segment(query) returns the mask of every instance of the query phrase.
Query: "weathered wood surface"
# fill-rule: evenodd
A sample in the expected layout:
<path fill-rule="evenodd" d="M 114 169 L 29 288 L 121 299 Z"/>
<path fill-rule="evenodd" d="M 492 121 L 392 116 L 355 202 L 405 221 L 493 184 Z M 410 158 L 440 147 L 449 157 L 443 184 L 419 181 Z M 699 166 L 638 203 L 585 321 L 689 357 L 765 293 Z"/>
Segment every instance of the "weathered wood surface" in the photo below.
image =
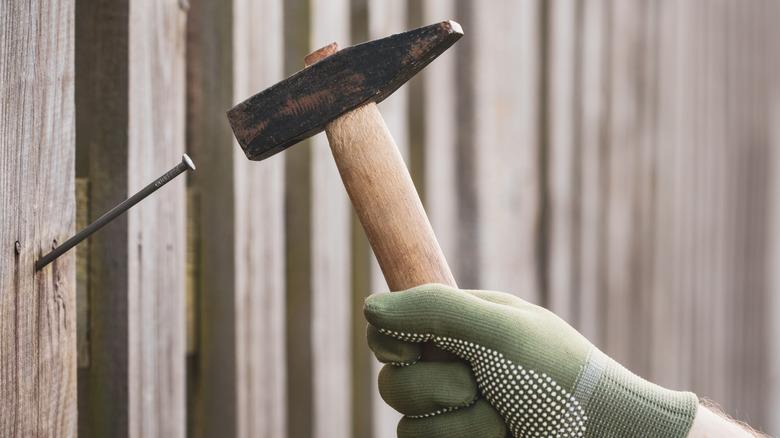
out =
<path fill-rule="evenodd" d="M 324 134 L 313 137 L 310 143 L 311 155 L 312 221 L 311 225 L 312 241 L 311 255 L 312 357 L 315 365 L 312 370 L 314 423 L 311 437 L 327 438 L 337 436 L 352 437 L 353 406 L 352 399 L 352 312 L 350 230 L 350 205 L 326 138 Z M 309 45 L 313 49 L 331 42 L 337 42 L 342 46 L 348 46 L 351 41 L 349 30 L 349 0 L 311 0 L 311 29 Z"/>
<path fill-rule="evenodd" d="M 188 436 L 197 437 L 238 436 L 238 395 L 242 385 L 238 372 L 237 355 L 237 318 L 240 307 L 237 302 L 237 278 L 241 275 L 236 268 L 236 247 L 241 244 L 236 235 L 235 164 L 239 158 L 233 149 L 234 141 L 223 111 L 234 102 L 234 51 L 233 30 L 235 1 L 220 5 L 212 1 L 192 0 L 187 19 L 187 150 L 196 162 L 204 164 L 190 177 L 191 223 L 189 243 L 193 245 L 194 257 L 189 290 L 194 322 L 191 358 L 188 370 Z"/>
<path fill-rule="evenodd" d="M 137 437 L 183 437 L 185 433 L 185 373 L 184 360 L 186 335 L 184 294 L 185 290 L 186 195 L 184 178 L 180 178 L 128 213 L 128 314 L 130 435 Z M 179 160 L 185 148 L 185 94 L 186 4 L 176 0 L 134 0 L 130 3 L 129 76 L 129 97 L 127 177 L 129 194 L 135 192 Z"/>
<path fill-rule="evenodd" d="M 80 433 L 84 436 L 185 436 L 184 309 L 185 182 L 181 180 L 173 183 L 110 224 L 92 238 L 90 260 L 90 366 L 80 372 Z M 185 4 L 177 1 L 151 2 L 137 0 L 110 4 L 97 0 L 80 3 L 77 17 L 77 129 L 79 146 L 88 149 L 91 196 L 91 214 L 94 218 L 152 180 L 180 158 L 184 150 L 184 38 Z"/>
<path fill-rule="evenodd" d="M 32 1 L 23 5 L 17 2 L 1 2 L 0 7 L 0 413 L 0 435 L 6 437 L 47 436 L 75 437 L 76 433 L 76 322 L 75 253 L 65 254 L 43 270 L 35 272 L 33 267 L 35 260 L 74 233 L 75 206 L 74 187 L 75 152 L 73 101 L 74 2 L 69 0 Z"/>
<path fill-rule="evenodd" d="M 773 22 L 780 12 L 773 2 L 758 2 L 745 9 L 728 2 L 696 1 L 665 3 L 591 1 L 573 6 L 567 2 L 551 3 L 549 110 L 550 253 L 547 272 L 550 304 L 606 352 L 647 378 L 671 387 L 691 389 L 722 404 L 725 410 L 759 427 L 769 426 L 774 408 L 763 404 L 773 393 L 762 382 L 770 381 L 772 362 L 765 356 L 772 332 L 767 325 L 773 314 L 763 310 L 775 290 L 766 237 L 777 233 L 766 206 L 778 202 L 766 188 L 775 169 L 767 165 L 773 147 L 769 135 L 772 119 L 768 110 L 776 100 L 778 85 L 771 74 L 777 71 L 778 53 L 767 41 L 773 40 Z M 573 120 L 560 107 L 574 106 Z"/>
<path fill-rule="evenodd" d="M 233 141 L 235 206 L 235 245 L 232 256 L 235 261 L 236 288 L 234 305 L 236 314 L 236 337 L 237 437 L 274 437 L 287 435 L 285 395 L 285 378 L 288 372 L 285 366 L 284 275 L 284 188 L 284 161 L 279 159 L 258 165 L 247 162 L 237 144 Z M 233 103 L 250 94 L 266 87 L 281 79 L 283 70 L 282 9 L 282 2 L 277 0 L 258 1 L 236 0 L 233 9 L 234 27 L 232 37 L 234 42 Z"/>
<path fill-rule="evenodd" d="M 416 182 L 422 186 L 417 188 L 424 190 L 421 194 L 434 231 L 456 279 L 460 279 L 458 270 L 460 266 L 458 205 L 460 197 L 457 188 L 457 150 L 459 130 L 456 111 L 451 110 L 460 104 L 458 89 L 456 85 L 456 64 L 458 54 L 462 52 L 461 46 L 470 45 L 469 33 L 465 28 L 466 36 L 422 72 L 420 77 L 423 99 L 422 112 L 419 116 L 423 130 L 420 148 L 423 162 L 419 167 L 415 166 L 413 170 L 419 168 L 422 173 Z M 437 0 L 428 2 L 420 2 L 423 6 L 421 21 L 425 23 L 443 19 L 445 17 L 455 17 L 455 2 L 451 0 Z"/>
<path fill-rule="evenodd" d="M 198 436 L 317 436 L 394 437 L 398 416 L 376 394 L 377 364 L 366 349 L 362 305 L 365 294 L 388 289 L 349 205 L 322 135 L 262 163 L 249 163 L 230 137 L 223 110 L 283 78 L 301 68 L 304 54 L 335 39 L 344 46 L 450 18 L 462 23 L 465 33 L 462 42 L 378 106 L 421 191 L 436 233 L 460 286 L 503 289 L 552 308 L 607 352 L 642 375 L 669 386 L 692 389 L 722 403 L 727 410 L 762 427 L 771 423 L 778 405 L 776 332 L 777 244 L 776 192 L 776 143 L 778 55 L 775 48 L 778 7 L 772 0 L 757 0 L 748 7 L 723 0 L 662 3 L 606 0 L 492 1 L 277 0 L 217 2 L 197 1 L 190 12 L 189 145 L 200 168 L 192 186 L 196 207 L 198 326 L 190 363 L 191 433 Z M 77 81 L 98 86 L 77 89 L 78 108 L 92 108 L 77 119 L 78 144 L 92 151 L 90 179 L 94 215 L 121 199 L 146 175 L 156 174 L 146 143 L 181 148 L 181 139 L 149 141 L 138 119 L 149 120 L 149 132 L 162 132 L 179 109 L 162 113 L 138 105 L 146 91 L 138 73 L 153 70 L 143 57 L 175 59 L 155 75 L 155 86 L 178 93 L 171 75 L 180 58 L 164 52 L 182 29 L 157 18 L 174 16 L 170 2 L 152 6 L 139 0 L 117 4 L 93 0 L 79 3 Z M 162 325 L 163 315 L 149 310 L 150 291 L 133 277 L 130 259 L 139 255 L 135 230 L 142 231 L 142 260 L 166 245 L 149 247 L 144 203 L 138 213 L 111 225 L 92 241 L 90 367 L 81 371 L 82 423 L 114 437 L 137 423 L 150 430 L 139 403 L 129 399 L 154 357 L 127 351 L 141 332 L 134 315 L 142 314 Z M 170 263 L 180 263 L 179 235 L 169 232 L 175 255 Z M 146 46 L 152 22 L 162 45 Z M 146 328 L 143 340 L 155 352 L 156 334 Z M 159 415 L 183 422 L 181 415 L 162 409 Z M 165 209 L 165 227 L 180 220 Z M 162 218 L 165 205 L 152 204 L 152 210 Z M 181 293 L 155 296 L 181 300 Z"/>
<path fill-rule="evenodd" d="M 287 436 L 286 422 L 287 414 L 285 381 L 288 371 L 285 365 L 285 331 L 284 220 L 284 162 L 280 158 L 261 164 L 247 162 L 235 141 L 232 147 L 235 161 L 234 176 L 236 233 L 237 238 L 234 256 L 236 263 L 236 327 L 238 391 L 237 408 L 239 437 L 271 437 Z M 233 35 L 235 60 L 233 86 L 234 104 L 245 96 L 271 85 L 283 77 L 283 35 L 280 28 L 282 21 L 283 2 L 279 0 L 236 0 L 233 9 L 234 24 Z"/>
<path fill-rule="evenodd" d="M 326 124 L 343 114 L 369 101 L 379 103 L 457 41 L 463 35 L 457 23 L 447 21 L 376 39 L 366 43 L 344 48 L 304 69 L 300 69 L 284 80 L 254 95 L 227 112 L 236 137 L 250 160 L 263 160 L 323 130 Z"/>
<path fill-rule="evenodd" d="M 547 195 L 547 258 L 546 303 L 548 308 L 570 323 L 575 315 L 576 248 L 572 243 L 575 239 L 575 215 L 578 210 L 576 202 L 576 177 L 575 168 L 577 152 L 571 145 L 575 143 L 577 133 L 575 129 L 578 112 L 575 95 L 578 90 L 576 80 L 579 64 L 578 51 L 578 13 L 580 8 L 576 2 L 553 1 L 549 5 L 545 32 L 542 36 L 547 39 L 548 62 L 546 88 L 541 89 L 547 101 L 544 111 L 546 135 Z"/>

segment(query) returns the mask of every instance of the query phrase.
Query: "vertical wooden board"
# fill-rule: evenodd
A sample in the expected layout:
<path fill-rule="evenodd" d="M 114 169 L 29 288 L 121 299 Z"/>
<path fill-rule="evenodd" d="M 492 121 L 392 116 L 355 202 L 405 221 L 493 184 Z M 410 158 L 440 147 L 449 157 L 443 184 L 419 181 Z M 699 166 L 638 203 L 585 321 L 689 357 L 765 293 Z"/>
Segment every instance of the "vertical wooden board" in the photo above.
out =
<path fill-rule="evenodd" d="M 780 417 L 771 413 L 780 412 L 780 344 L 776 341 L 780 335 L 780 276 L 780 245 L 780 84 L 773 83 L 769 93 L 770 98 L 769 109 L 769 152 L 770 171 L 769 204 L 770 238 L 768 256 L 765 261 L 769 284 L 767 289 L 769 296 L 767 305 L 763 312 L 767 321 L 768 347 L 768 398 L 765 410 L 768 420 L 765 431 L 772 436 L 780 435 Z M 780 72 L 780 53 L 774 51 L 769 56 L 769 72 L 777 77 Z M 780 32 L 775 26 L 772 33 L 774 41 L 780 37 Z M 779 13 L 773 4 L 771 17 Z"/>
<path fill-rule="evenodd" d="M 480 261 L 479 192 L 477 161 L 479 154 L 479 146 L 476 142 L 476 122 L 475 101 L 478 90 L 474 85 L 478 66 L 473 60 L 478 47 L 479 35 L 475 22 L 474 11 L 478 4 L 470 0 L 454 0 L 454 18 L 461 24 L 464 31 L 464 38 L 460 39 L 453 50 L 454 59 L 453 80 L 456 93 L 454 112 L 455 125 L 453 151 L 454 190 L 456 194 L 454 210 L 454 219 L 457 230 L 455 242 L 450 244 L 455 246 L 457 255 L 450 263 L 458 284 L 461 288 L 480 288 L 481 265 Z"/>
<path fill-rule="evenodd" d="M 683 132 L 682 121 L 685 95 L 683 86 L 684 48 L 682 42 L 684 11 L 680 5 L 665 5 L 661 18 L 662 52 L 660 63 L 662 91 L 659 103 L 660 108 L 659 121 L 657 209 L 656 270 L 656 280 L 653 292 L 653 336 L 652 349 L 656 353 L 653 358 L 651 378 L 665 385 L 676 386 L 680 384 L 679 351 L 680 338 L 677 306 L 679 273 L 678 266 L 683 261 L 678 256 L 680 220 L 675 215 L 684 192 L 680 186 L 681 166 L 680 148 L 684 147 L 680 138 Z"/>
<path fill-rule="evenodd" d="M 183 437 L 185 432 L 185 375 L 184 371 L 185 323 L 184 315 L 185 235 L 185 179 L 180 177 L 162 191 L 147 199 L 143 205 L 128 212 L 128 280 L 129 424 L 131 436 L 156 437 Z M 179 1 L 132 0 L 129 9 L 128 90 L 128 190 L 133 193 L 161 174 L 174 163 L 179 162 L 184 151 L 185 57 L 185 13 Z"/>
<path fill-rule="evenodd" d="M 190 4 L 187 20 L 187 150 L 199 167 L 190 177 L 189 191 L 188 256 L 188 297 L 189 301 L 188 328 L 188 343 L 194 347 L 194 351 L 188 350 L 187 388 L 188 404 L 188 435 L 198 437 L 236 436 L 238 428 L 238 394 L 242 385 L 238 375 L 236 279 L 241 275 L 236 268 L 236 247 L 240 238 L 236 233 L 236 221 L 234 155 L 243 155 L 235 145 L 225 112 L 234 102 L 233 2 L 215 2 L 203 0 L 192 0 Z"/>
<path fill-rule="evenodd" d="M 368 0 L 368 24 L 369 40 L 380 38 L 406 30 L 407 6 L 406 1 L 375 0 Z M 408 160 L 408 86 L 403 86 L 381 103 L 379 107 L 383 117 L 402 155 Z M 390 438 L 395 437 L 396 425 L 402 416 L 387 405 L 380 397 L 376 384 L 381 365 L 374 359 L 372 369 L 373 373 L 372 380 L 374 390 L 373 405 L 373 438 Z M 374 256 L 371 252 L 371 292 L 383 292 L 389 290 Z"/>
<path fill-rule="evenodd" d="M 75 256 L 72 251 L 36 273 L 33 267 L 35 260 L 52 248 L 53 242 L 62 242 L 74 232 L 75 203 L 74 194 L 75 145 L 74 140 L 73 85 L 74 1 L 33 1 L 23 5 L 16 2 L 3 2 L 0 6 L 0 142 L 0 412 L 0 436 L 76 436 L 76 347 Z"/>
<path fill-rule="evenodd" d="M 312 437 L 350 436 L 352 427 L 351 356 L 351 307 L 350 205 L 324 133 L 313 138 L 311 142 L 311 212 L 312 216 L 311 231 L 312 244 L 311 261 L 312 360 L 313 406 L 314 423 Z M 312 51 L 335 40 L 342 47 L 349 45 L 349 2 L 345 0 L 311 0 L 311 25 L 310 46 Z"/>
<path fill-rule="evenodd" d="M 706 9 L 706 13 L 693 13 L 691 22 L 686 25 L 691 31 L 687 38 L 691 62 L 687 69 L 687 98 L 695 109 L 686 111 L 694 116 L 689 122 L 690 140 L 686 142 L 692 155 L 687 161 L 688 173 L 695 177 L 688 181 L 691 195 L 688 230 L 683 232 L 693 238 L 693 254 L 685 256 L 688 279 L 685 293 L 693 304 L 690 338 L 694 340 L 692 347 L 686 386 L 700 395 L 727 403 L 724 389 L 723 368 L 727 360 L 723 349 L 726 326 L 732 322 L 724 322 L 724 298 L 733 292 L 723 277 L 730 268 L 718 265 L 718 261 L 727 259 L 730 255 L 723 250 L 730 245 L 729 239 L 725 239 L 724 218 L 729 216 L 729 208 L 724 202 L 729 187 L 724 184 L 730 171 L 724 152 L 728 150 L 724 133 L 724 86 L 725 73 L 722 67 L 723 38 L 728 38 L 721 32 L 722 4 L 716 2 Z M 704 3 L 698 2 L 693 6 L 701 8 Z"/>
<path fill-rule="evenodd" d="M 101 230 L 90 242 L 90 366 L 80 374 L 80 434 L 87 436 L 183 436 L 185 430 L 184 345 L 184 288 L 185 206 L 184 179 L 180 178 Z M 135 0 L 118 4 L 99 1 L 79 3 L 77 113 L 79 143 L 88 148 L 92 220 L 181 160 L 184 149 L 184 5 L 176 1 L 150 2 Z"/>
<path fill-rule="evenodd" d="M 236 261 L 236 297 L 235 304 L 237 383 L 238 437 L 287 437 L 285 341 L 284 224 L 284 155 L 261 162 L 249 162 L 235 142 L 233 146 L 235 205 L 235 227 L 236 243 L 233 256 Z M 282 79 L 283 69 L 282 13 L 283 3 L 279 0 L 235 0 L 233 10 L 234 99 L 236 103 Z"/>
<path fill-rule="evenodd" d="M 82 153 L 88 157 L 87 173 L 90 183 L 90 206 L 89 221 L 93 221 L 129 195 L 128 179 L 128 56 L 129 2 L 79 1 L 76 5 L 76 77 L 75 96 L 77 145 L 87 151 Z M 88 289 L 93 292 L 89 303 L 90 349 L 90 367 L 78 371 L 79 437 L 127 437 L 129 433 L 129 386 L 128 311 L 128 216 L 123 214 L 90 238 Z"/>
<path fill-rule="evenodd" d="M 579 82 L 580 115 L 577 127 L 579 156 L 576 173 L 577 195 L 579 202 L 577 213 L 578 228 L 577 233 L 577 288 L 576 300 L 577 314 L 575 320 L 580 331 L 598 346 L 602 344 L 599 336 L 599 294 L 602 287 L 601 280 L 601 272 L 603 268 L 602 240 L 602 182 L 600 178 L 602 173 L 601 147 L 604 133 L 602 123 L 605 110 L 604 74 L 606 60 L 605 45 L 609 37 L 604 0 L 594 0 L 584 4 L 581 16 L 581 66 Z"/>
<path fill-rule="evenodd" d="M 547 109 L 548 113 L 547 132 L 548 146 L 547 175 L 549 187 L 549 212 L 547 280 L 549 308 L 565 320 L 572 322 L 574 307 L 573 297 L 577 289 L 575 273 L 576 252 L 575 237 L 576 189 L 575 178 L 576 152 L 575 131 L 577 98 L 575 91 L 577 68 L 577 43 L 578 5 L 564 0 L 549 2 L 550 13 L 549 28 L 547 33 L 549 53 L 546 57 L 549 61 L 548 98 Z"/>
<path fill-rule="evenodd" d="M 702 21 L 701 35 L 697 38 L 699 46 L 694 49 L 699 56 L 694 64 L 694 74 L 700 86 L 701 123 L 698 127 L 697 140 L 702 151 L 698 158 L 699 165 L 704 169 L 700 188 L 704 193 L 697 222 L 706 242 L 701 248 L 702 271 L 703 281 L 698 291 L 699 301 L 703 305 L 695 327 L 702 338 L 697 347 L 697 354 L 691 388 L 703 396 L 717 400 L 726 400 L 724 379 L 726 359 L 724 345 L 726 325 L 722 322 L 727 312 L 723 298 L 731 291 L 725 279 L 727 268 L 723 261 L 727 255 L 724 250 L 725 219 L 729 215 L 723 199 L 727 188 L 724 184 L 726 172 L 724 120 L 725 89 L 722 85 L 727 74 L 722 67 L 721 57 L 727 34 L 717 31 L 722 28 L 723 9 L 721 2 L 707 8 Z"/>
<path fill-rule="evenodd" d="M 532 301 L 538 299 L 537 286 L 536 234 L 539 216 L 539 191 L 540 187 L 537 108 L 538 102 L 538 61 L 539 3 L 535 1 L 517 2 L 508 0 L 491 2 L 489 7 L 473 7 L 474 57 L 467 61 L 475 64 L 473 77 L 475 126 L 477 203 L 479 235 L 479 287 L 512 292 Z"/>
<path fill-rule="evenodd" d="M 638 94 L 638 70 L 641 39 L 640 11 L 637 5 L 631 2 L 615 2 L 610 5 L 610 15 L 612 35 L 620 35 L 609 43 L 608 81 L 606 127 L 605 141 L 602 145 L 602 163 L 605 167 L 604 203 L 604 242 L 605 264 L 602 295 L 604 314 L 602 332 L 605 351 L 619 362 L 627 364 L 630 359 L 631 332 L 621 329 L 630 326 L 633 311 L 630 293 L 637 286 L 633 284 L 634 248 L 638 243 L 638 231 L 635 227 L 638 219 L 635 215 L 634 204 L 637 183 L 636 178 L 638 134 L 641 128 L 638 119 L 642 103 Z"/>
<path fill-rule="evenodd" d="M 457 269 L 459 265 L 458 236 L 458 199 L 460 195 L 457 189 L 457 119 L 458 90 L 456 86 L 456 53 L 463 41 L 460 41 L 421 72 L 423 98 L 424 104 L 422 116 L 425 128 L 423 142 L 424 163 L 423 178 L 425 187 L 424 204 L 433 228 L 456 279 L 460 278 Z M 456 17 L 456 6 L 454 0 L 436 0 L 423 3 L 423 24 L 429 24 Z M 465 38 L 474 39 L 470 29 L 464 28 Z"/>
<path fill-rule="evenodd" d="M 726 51 L 729 77 L 740 77 L 739 81 L 727 81 L 729 104 L 727 108 L 731 161 L 735 175 L 735 194 L 732 209 L 735 213 L 735 248 L 731 263 L 736 272 L 731 296 L 729 306 L 735 314 L 734 329 L 729 333 L 732 337 L 730 361 L 734 368 L 731 381 L 733 412 L 761 428 L 765 420 L 762 414 L 765 405 L 767 372 L 764 339 L 767 323 L 759 316 L 766 303 L 766 273 L 760 260 L 765 257 L 766 249 L 767 155 L 768 108 L 771 102 L 767 97 L 770 93 L 769 79 L 777 77 L 769 73 L 767 62 L 772 53 L 766 50 L 765 42 L 769 39 L 777 13 L 773 16 L 764 10 L 764 2 L 756 2 L 752 8 L 739 8 L 727 3 L 727 27 L 738 29 L 739 33 L 729 41 L 734 48 Z"/>
<path fill-rule="evenodd" d="M 771 93 L 772 99 L 770 107 L 770 156 L 771 176 L 769 205 L 771 209 L 769 216 L 771 227 L 771 238 L 768 255 L 765 261 L 767 271 L 769 275 L 769 301 L 764 313 L 768 323 L 767 329 L 770 339 L 780 337 L 780 281 L 780 249 L 780 87 L 775 86 Z M 780 435 L 780 417 L 770 414 L 780 412 L 780 343 L 770 341 L 768 345 L 768 367 L 770 371 L 768 377 L 768 398 L 765 410 L 769 420 L 765 431 L 771 435 Z M 780 57 L 776 54 L 771 57 L 772 71 L 777 73 L 780 66 Z"/>
<path fill-rule="evenodd" d="M 627 347 L 627 360 L 624 364 L 640 376 L 649 377 L 651 353 L 649 349 L 651 326 L 650 310 L 652 301 L 654 262 L 653 252 L 655 237 L 655 204 L 654 200 L 656 180 L 657 126 L 658 109 L 657 100 L 658 89 L 657 70 L 658 46 L 658 4 L 643 4 L 633 10 L 637 27 L 636 50 L 644 54 L 630 62 L 634 67 L 632 76 L 634 91 L 633 96 L 636 100 L 635 131 L 629 141 L 633 144 L 633 164 L 634 183 L 630 198 L 633 221 L 632 244 L 629 252 L 631 260 L 629 267 L 630 273 L 626 287 L 628 299 L 625 303 L 630 314 L 629 325 L 633 327 Z"/>

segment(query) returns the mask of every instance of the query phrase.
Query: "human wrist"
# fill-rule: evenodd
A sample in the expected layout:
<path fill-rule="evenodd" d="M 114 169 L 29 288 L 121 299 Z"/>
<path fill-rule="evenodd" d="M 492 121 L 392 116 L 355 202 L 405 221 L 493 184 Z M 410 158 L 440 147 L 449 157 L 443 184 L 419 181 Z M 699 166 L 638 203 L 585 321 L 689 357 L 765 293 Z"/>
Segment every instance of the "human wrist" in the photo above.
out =
<path fill-rule="evenodd" d="M 729 418 L 724 414 L 717 407 L 706 402 L 699 404 L 693 424 L 687 438 L 740 438 L 757 437 L 761 438 L 765 436 L 747 426 Z"/>

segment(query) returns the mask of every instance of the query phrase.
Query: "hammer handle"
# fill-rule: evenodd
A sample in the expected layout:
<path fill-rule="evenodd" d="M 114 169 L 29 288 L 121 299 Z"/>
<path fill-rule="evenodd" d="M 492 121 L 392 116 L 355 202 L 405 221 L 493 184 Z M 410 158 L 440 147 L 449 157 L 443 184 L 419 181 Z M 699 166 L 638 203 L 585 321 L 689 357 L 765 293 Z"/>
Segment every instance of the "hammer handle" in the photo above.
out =
<path fill-rule="evenodd" d="M 427 283 L 438 283 L 458 287 L 435 236 L 405 163 L 376 105 L 372 102 L 343 115 L 326 126 L 326 132 L 334 158 L 343 182 L 391 291 L 397 291 Z"/>

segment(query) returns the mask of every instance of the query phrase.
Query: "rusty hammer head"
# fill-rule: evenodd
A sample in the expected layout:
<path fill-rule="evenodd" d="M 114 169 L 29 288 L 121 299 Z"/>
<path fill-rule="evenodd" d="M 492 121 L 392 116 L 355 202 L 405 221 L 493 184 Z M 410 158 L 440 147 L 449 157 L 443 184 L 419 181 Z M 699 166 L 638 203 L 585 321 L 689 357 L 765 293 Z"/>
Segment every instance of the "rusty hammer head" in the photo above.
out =
<path fill-rule="evenodd" d="M 452 20 L 432 25 L 346 48 L 298 72 L 292 76 L 255 95 L 228 111 L 228 118 L 235 135 L 248 158 L 252 160 L 262 160 L 324 130 L 326 125 L 343 114 L 369 102 L 381 102 L 464 35 L 460 25 Z"/>

